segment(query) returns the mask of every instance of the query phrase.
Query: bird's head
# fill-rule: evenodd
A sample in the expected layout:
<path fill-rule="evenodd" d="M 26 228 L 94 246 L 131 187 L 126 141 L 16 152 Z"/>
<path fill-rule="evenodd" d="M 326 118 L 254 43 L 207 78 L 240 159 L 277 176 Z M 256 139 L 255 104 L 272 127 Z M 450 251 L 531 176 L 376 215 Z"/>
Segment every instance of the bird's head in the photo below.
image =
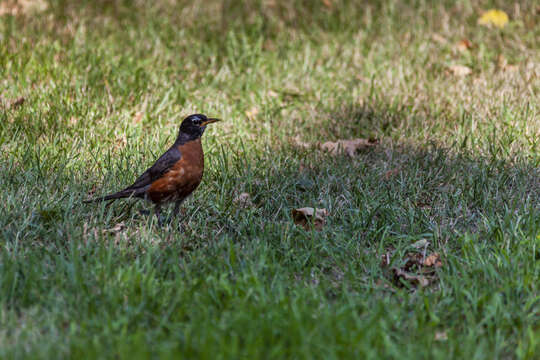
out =
<path fill-rule="evenodd" d="M 192 114 L 185 118 L 182 122 L 180 129 L 179 137 L 187 136 L 191 139 L 195 139 L 201 137 L 205 130 L 207 125 L 221 120 L 214 118 L 209 118 L 203 114 Z"/>

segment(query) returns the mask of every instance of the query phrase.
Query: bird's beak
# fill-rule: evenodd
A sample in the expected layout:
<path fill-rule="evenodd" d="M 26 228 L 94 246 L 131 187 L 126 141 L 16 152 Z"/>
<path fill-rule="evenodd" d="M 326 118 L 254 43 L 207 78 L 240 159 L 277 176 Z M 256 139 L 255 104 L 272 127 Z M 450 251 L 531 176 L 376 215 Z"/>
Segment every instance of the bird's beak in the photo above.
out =
<path fill-rule="evenodd" d="M 203 127 L 208 125 L 209 124 L 214 123 L 222 120 L 215 118 L 208 118 L 206 121 L 202 122 L 200 126 Z"/>

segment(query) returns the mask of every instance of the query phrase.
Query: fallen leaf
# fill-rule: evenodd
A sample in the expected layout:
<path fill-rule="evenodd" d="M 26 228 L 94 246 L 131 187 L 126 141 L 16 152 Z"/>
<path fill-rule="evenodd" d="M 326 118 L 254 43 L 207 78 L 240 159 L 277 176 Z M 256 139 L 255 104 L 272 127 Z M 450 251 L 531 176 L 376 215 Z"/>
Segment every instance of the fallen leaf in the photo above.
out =
<path fill-rule="evenodd" d="M 469 67 L 462 65 L 451 65 L 453 66 L 449 66 L 448 70 L 449 70 L 451 74 L 455 76 L 462 77 L 466 76 L 472 73 L 472 71 Z"/>
<path fill-rule="evenodd" d="M 142 112 L 138 112 L 134 114 L 133 121 L 134 123 L 138 123 L 142 120 L 143 114 Z"/>
<path fill-rule="evenodd" d="M 12 109 L 16 109 L 24 104 L 25 100 L 25 98 L 24 97 L 20 97 L 13 101 L 10 106 Z"/>
<path fill-rule="evenodd" d="M 459 41 L 459 42 L 455 44 L 454 48 L 459 51 L 462 52 L 468 51 L 469 50 L 473 48 L 473 44 L 467 39 L 463 39 Z"/>
<path fill-rule="evenodd" d="M 302 141 L 299 136 L 295 136 L 293 139 L 294 142 L 297 146 L 305 148 L 310 148 L 315 145 Z"/>
<path fill-rule="evenodd" d="M 504 72 L 514 72 L 519 70 L 519 66 L 515 65 L 508 64 L 508 62 L 505 57 L 501 54 L 500 54 L 497 59 L 497 67 Z"/>
<path fill-rule="evenodd" d="M 431 35 L 432 40 L 440 44 L 444 44 L 443 45 L 448 43 L 448 40 L 442 36 L 436 33 L 435 33 Z"/>
<path fill-rule="evenodd" d="M 125 230 L 126 228 L 126 224 L 125 226 L 124 222 L 119 222 L 121 223 L 117 223 L 113 228 L 103 230 L 103 231 L 101 232 L 106 233 L 116 234 Z"/>
<path fill-rule="evenodd" d="M 274 92 L 273 90 L 269 90 L 267 93 L 268 96 L 274 98 L 278 97 L 279 96 L 278 93 Z"/>
<path fill-rule="evenodd" d="M 425 257 L 425 250 L 429 243 L 427 240 L 423 239 L 412 244 L 412 247 L 419 249 L 424 249 L 424 253 L 414 252 L 407 253 L 401 261 L 397 260 L 400 265 L 390 267 L 391 259 L 396 250 L 387 251 L 382 257 L 380 266 L 383 268 L 389 268 L 391 272 L 386 271 L 387 278 L 397 286 L 403 286 L 403 280 L 412 285 L 424 287 L 436 281 L 437 277 L 436 268 L 443 266 L 439 254 L 435 253 Z"/>
<path fill-rule="evenodd" d="M 422 253 L 408 253 L 405 258 L 405 262 L 402 267 L 405 271 L 417 271 L 421 269 L 423 263 L 423 259 L 424 257 Z"/>
<path fill-rule="evenodd" d="M 355 79 L 359 81 L 360 82 L 365 82 L 369 80 L 365 77 L 359 74 L 357 74 L 356 76 L 355 74 Z M 362 98 L 361 100 L 360 98 L 359 102 L 363 102 Z"/>
<path fill-rule="evenodd" d="M 384 287 L 382 288 L 392 290 L 392 287 L 388 284 L 387 280 L 379 279 L 376 281 L 376 285 L 379 287 Z"/>
<path fill-rule="evenodd" d="M 503 69 L 507 64 L 507 61 L 504 55 L 500 54 L 499 55 L 497 58 L 497 66 L 499 69 Z"/>
<path fill-rule="evenodd" d="M 252 207 L 254 205 L 251 200 L 251 197 L 249 193 L 248 193 L 245 192 L 240 194 L 233 199 L 233 201 L 237 206 L 245 208 L 250 207 Z"/>
<path fill-rule="evenodd" d="M 440 332 L 436 332 L 435 335 L 435 340 L 438 341 L 446 341 L 448 338 L 446 331 L 442 331 Z"/>
<path fill-rule="evenodd" d="M 381 261 L 380 266 L 382 267 L 386 267 L 390 265 L 390 260 L 393 254 L 393 250 L 389 250 L 381 256 Z"/>
<path fill-rule="evenodd" d="M 263 42 L 263 49 L 267 51 L 274 51 L 276 50 L 276 46 L 274 41 L 272 39 L 268 38 Z"/>
<path fill-rule="evenodd" d="M 406 272 L 398 268 L 392 268 L 392 270 L 397 280 L 402 279 L 412 283 L 412 284 L 419 285 L 422 287 L 425 287 L 429 285 L 429 281 L 425 276 L 421 275 L 414 274 Z"/>
<path fill-rule="evenodd" d="M 342 152 L 345 152 L 348 156 L 353 157 L 358 150 L 360 150 L 375 146 L 380 142 L 378 140 L 357 138 L 359 139 L 345 140 L 339 140 L 336 142 L 326 142 L 320 145 L 320 149 L 328 151 L 333 155 L 337 155 Z"/>
<path fill-rule="evenodd" d="M 478 24 L 488 26 L 494 26 L 500 28 L 502 28 L 506 26 L 509 20 L 508 15 L 504 11 L 496 9 L 491 9 L 491 10 L 484 12 L 478 20 Z"/>
<path fill-rule="evenodd" d="M 388 180 L 392 178 L 398 174 L 399 174 L 400 170 L 400 168 L 396 168 L 398 167 L 394 168 L 385 172 L 384 176 L 384 180 Z"/>
<path fill-rule="evenodd" d="M 93 194 L 94 195 L 97 190 L 97 186 L 94 184 L 87 194 L 90 198 Z"/>
<path fill-rule="evenodd" d="M 425 239 L 420 239 L 422 240 L 417 241 L 411 245 L 413 247 L 417 249 L 425 248 L 426 247 L 430 245 L 429 241 Z"/>
<path fill-rule="evenodd" d="M 311 229 L 310 228 L 310 222 L 312 221 L 316 230 L 322 230 L 325 223 L 325 219 L 328 215 L 327 209 L 321 209 L 309 207 L 302 208 L 294 209 L 291 211 L 294 223 L 303 227 L 307 230 Z"/>
<path fill-rule="evenodd" d="M 124 148 L 127 144 L 127 138 L 125 133 L 123 133 L 118 136 L 117 137 L 114 142 L 114 147 L 115 149 L 119 149 Z"/>
<path fill-rule="evenodd" d="M 332 2 L 329 0 L 322 0 L 322 2 L 326 8 L 327 7 L 329 9 L 333 8 L 332 7 Z"/>
<path fill-rule="evenodd" d="M 0 15 L 10 15 L 14 16 L 19 15 L 26 15 L 45 11 L 48 7 L 47 1 L 43 0 L 7 0 L 0 3 Z"/>
<path fill-rule="evenodd" d="M 245 111 L 245 115 L 250 119 L 252 119 L 257 115 L 259 114 L 259 109 L 256 107 L 254 106 L 249 109 L 250 110 Z"/>
<path fill-rule="evenodd" d="M 506 65 L 503 69 L 504 73 L 505 72 L 513 73 L 511 72 L 517 72 L 519 69 L 518 65 Z"/>
<path fill-rule="evenodd" d="M 442 263 L 440 259 L 440 255 L 439 254 L 435 252 L 426 257 L 424 261 L 423 260 L 423 265 L 429 267 L 435 267 L 437 268 L 442 267 Z"/>
<path fill-rule="evenodd" d="M 146 112 L 148 105 L 148 98 L 145 98 L 140 108 L 135 114 L 133 118 L 133 122 L 135 123 L 139 123 L 142 119 L 144 115 Z"/>

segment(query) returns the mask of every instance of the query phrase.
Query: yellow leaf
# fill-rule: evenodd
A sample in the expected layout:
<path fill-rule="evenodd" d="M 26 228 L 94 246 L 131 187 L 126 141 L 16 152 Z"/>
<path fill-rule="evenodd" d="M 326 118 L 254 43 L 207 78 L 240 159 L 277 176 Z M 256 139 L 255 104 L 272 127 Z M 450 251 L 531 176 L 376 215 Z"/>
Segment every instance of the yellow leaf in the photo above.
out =
<path fill-rule="evenodd" d="M 508 15 L 504 11 L 495 9 L 491 9 L 490 11 L 484 12 L 478 20 L 478 24 L 489 26 L 493 25 L 497 27 L 502 28 L 507 24 L 509 20 Z"/>

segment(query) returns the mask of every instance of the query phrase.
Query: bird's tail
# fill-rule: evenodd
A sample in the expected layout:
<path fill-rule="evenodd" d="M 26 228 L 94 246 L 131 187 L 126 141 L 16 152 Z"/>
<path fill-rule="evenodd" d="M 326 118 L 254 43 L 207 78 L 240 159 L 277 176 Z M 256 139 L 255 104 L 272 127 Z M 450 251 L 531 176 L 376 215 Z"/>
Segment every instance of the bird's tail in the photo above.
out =
<path fill-rule="evenodd" d="M 139 192 L 135 189 L 126 189 L 115 193 L 100 197 L 82 201 L 85 203 L 101 202 L 104 201 L 119 199 L 123 198 L 138 197 L 140 196 Z"/>

